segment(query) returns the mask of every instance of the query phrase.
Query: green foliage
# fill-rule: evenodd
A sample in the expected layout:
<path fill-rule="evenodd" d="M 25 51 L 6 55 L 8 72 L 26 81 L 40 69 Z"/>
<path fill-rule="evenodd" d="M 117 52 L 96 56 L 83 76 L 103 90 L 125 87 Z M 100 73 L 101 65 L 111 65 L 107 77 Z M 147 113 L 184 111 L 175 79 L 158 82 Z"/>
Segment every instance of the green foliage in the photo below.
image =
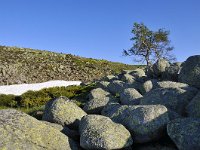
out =
<path fill-rule="evenodd" d="M 16 96 L 12 95 L 8 95 L 2 94 L 0 96 L 0 106 L 11 107 L 15 107 L 17 105 Z"/>
<path fill-rule="evenodd" d="M 41 119 L 42 117 L 42 113 L 44 109 L 44 105 L 50 100 L 57 97 L 64 96 L 68 97 L 70 99 L 80 107 L 83 107 L 83 105 L 87 100 L 87 96 L 91 90 L 95 87 L 95 84 L 91 84 L 87 86 L 76 86 L 60 87 L 56 87 L 43 89 L 39 91 L 28 91 L 20 96 L 8 95 L 0 95 L 0 109 L 7 109 L 11 107 L 13 107 L 18 110 L 26 113 L 38 119 Z"/>
<path fill-rule="evenodd" d="M 60 87 L 46 88 L 39 91 L 28 91 L 20 96 L 8 95 L 0 95 L 0 106 L 3 107 L 18 107 L 26 109 L 28 109 L 36 107 L 40 107 L 50 100 L 61 96 L 65 96 L 71 99 L 73 98 L 77 100 L 75 102 L 80 106 L 82 106 L 82 102 L 86 99 L 88 92 L 93 89 L 95 85 L 93 84 L 90 85 L 86 86 L 76 86 Z"/>
<path fill-rule="evenodd" d="M 142 61 L 140 62 L 146 61 L 148 67 L 154 61 L 158 59 L 164 58 L 171 61 L 175 60 L 175 57 L 169 53 L 169 52 L 173 50 L 173 47 L 170 47 L 170 41 L 168 37 L 170 32 L 163 29 L 158 29 L 158 31 L 153 31 L 148 28 L 142 23 L 134 23 L 134 25 L 132 31 L 134 37 L 130 39 L 133 41 L 133 45 L 132 48 L 128 50 L 124 50 L 125 57 L 126 56 L 132 56 L 130 55 L 136 56 L 135 61 Z"/>
<path fill-rule="evenodd" d="M 46 93 L 48 93 L 48 94 L 51 98 L 55 98 L 61 96 L 65 96 L 71 99 L 71 98 L 75 96 L 79 93 L 81 93 L 84 88 L 80 86 L 71 86 L 67 87 L 58 87 L 43 89 L 42 91 Z"/>
<path fill-rule="evenodd" d="M 2 106 L 0 106 L 0 111 L 2 109 L 6 109 L 10 107 Z"/>
<path fill-rule="evenodd" d="M 25 93 L 21 95 L 20 106 L 25 107 L 29 107 L 27 108 L 31 107 L 43 105 L 52 98 L 47 94 L 49 93 L 46 93 L 42 90 L 39 91 L 28 91 Z"/>

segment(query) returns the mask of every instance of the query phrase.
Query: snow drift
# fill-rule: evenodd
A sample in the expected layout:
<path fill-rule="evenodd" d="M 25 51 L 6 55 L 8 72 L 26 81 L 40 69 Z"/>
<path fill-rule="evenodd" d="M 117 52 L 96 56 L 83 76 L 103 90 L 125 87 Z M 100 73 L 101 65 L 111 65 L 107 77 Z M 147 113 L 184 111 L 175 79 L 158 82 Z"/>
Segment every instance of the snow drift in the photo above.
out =
<path fill-rule="evenodd" d="M 41 83 L 27 84 L 20 84 L 10 85 L 0 86 L 0 94 L 7 94 L 20 95 L 30 90 L 34 91 L 38 91 L 45 88 L 55 87 L 59 87 L 63 86 L 66 87 L 72 85 L 80 85 L 81 83 L 81 81 L 69 81 L 57 80 L 53 80 L 55 81 L 50 81 Z"/>

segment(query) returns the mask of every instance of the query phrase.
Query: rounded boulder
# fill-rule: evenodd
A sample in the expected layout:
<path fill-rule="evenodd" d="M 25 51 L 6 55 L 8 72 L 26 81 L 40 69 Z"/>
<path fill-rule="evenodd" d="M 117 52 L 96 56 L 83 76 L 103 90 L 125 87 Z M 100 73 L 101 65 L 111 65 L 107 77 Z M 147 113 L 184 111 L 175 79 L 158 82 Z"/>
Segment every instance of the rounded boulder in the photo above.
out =
<path fill-rule="evenodd" d="M 95 89 L 94 89 L 90 92 L 89 97 L 90 101 L 92 99 L 99 99 L 103 98 L 107 96 L 110 96 L 111 94 L 103 89 L 101 88 L 97 88 Z"/>
<path fill-rule="evenodd" d="M 79 123 L 82 117 L 86 115 L 86 112 L 85 112 L 73 102 L 68 99 L 69 98 L 63 97 L 59 97 L 59 98 L 51 100 L 52 101 L 47 102 L 47 105 L 46 103 L 45 108 L 42 120 L 49 121 L 47 122 L 57 123 L 63 125 L 63 126 L 66 125 L 74 129 L 78 129 Z"/>
<path fill-rule="evenodd" d="M 198 91 L 196 88 L 189 87 L 185 89 L 177 88 L 159 88 L 152 90 L 144 95 L 141 99 L 140 104 L 141 105 L 154 105 L 158 104 L 166 106 L 169 109 L 176 112 L 181 115 L 184 115 L 185 113 L 185 108 L 189 103 Z"/>
<path fill-rule="evenodd" d="M 161 59 L 157 60 L 158 61 L 154 64 L 153 65 L 153 71 L 155 76 L 157 77 L 161 77 L 165 71 L 167 67 L 171 66 L 170 65 L 168 61 L 164 59 Z"/>
<path fill-rule="evenodd" d="M 82 148 L 87 149 L 94 149 L 98 150 L 107 149 L 120 149 L 128 147 L 132 145 L 133 141 L 129 132 L 123 125 L 115 123 L 109 118 L 104 116 L 98 115 L 87 115 L 82 118 L 81 121 L 79 129 L 80 133 L 80 144 Z"/>
<path fill-rule="evenodd" d="M 121 104 L 126 105 L 138 105 L 140 103 L 140 99 L 142 96 L 136 89 L 132 88 L 126 88 L 128 89 L 124 89 L 124 91 L 120 93 L 120 98 Z"/>
<path fill-rule="evenodd" d="M 65 135 L 63 134 L 58 130 L 53 127 L 50 126 L 26 114 L 13 109 L 7 109 L 5 110 L 0 110 L 0 149 L 11 150 L 18 149 L 23 150 L 34 149 L 38 149 L 43 150 L 48 149 L 61 150 L 59 149 L 66 150 L 75 150 L 79 149 L 75 142 L 70 139 Z"/>
<path fill-rule="evenodd" d="M 111 103 L 105 107 L 102 111 L 102 115 L 104 115 L 110 118 L 115 122 L 120 123 L 126 127 L 131 133 L 134 139 L 134 142 L 139 143 L 144 143 L 152 141 L 157 140 L 165 134 L 165 129 L 166 125 L 169 121 L 168 111 L 166 107 L 161 105 L 121 105 L 113 103 Z"/>
<path fill-rule="evenodd" d="M 183 119 L 178 119 L 174 120 L 169 123 L 168 122 L 167 128 L 167 132 L 169 136 L 180 150 L 199 150 L 200 148 L 200 119 L 189 118 L 185 118 Z"/>
<path fill-rule="evenodd" d="M 178 77 L 180 82 L 186 83 L 190 85 L 195 87 L 200 88 L 200 55 L 195 55 L 197 56 L 192 56 L 187 59 L 183 65 L 179 75 L 179 77 Z"/>
<path fill-rule="evenodd" d="M 96 98 L 92 99 L 87 102 L 86 103 L 83 108 L 84 111 L 90 114 L 100 114 L 102 110 L 109 102 L 113 102 L 117 101 L 116 99 L 110 96 L 111 97 L 106 97 Z"/>
<path fill-rule="evenodd" d="M 189 117 L 200 118 L 200 92 L 198 92 L 198 93 L 192 100 L 188 105 L 186 108 L 187 113 Z"/>

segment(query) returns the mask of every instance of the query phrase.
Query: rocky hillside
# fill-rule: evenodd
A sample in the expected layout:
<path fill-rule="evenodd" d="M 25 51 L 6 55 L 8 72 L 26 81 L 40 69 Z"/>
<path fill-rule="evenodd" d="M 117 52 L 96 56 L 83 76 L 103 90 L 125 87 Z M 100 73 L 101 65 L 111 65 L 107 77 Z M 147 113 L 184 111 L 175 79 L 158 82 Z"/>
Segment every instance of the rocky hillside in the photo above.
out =
<path fill-rule="evenodd" d="M 132 69 L 138 66 L 127 65 L 120 63 L 107 61 L 105 60 L 100 60 L 80 57 L 69 54 L 63 54 L 46 51 L 36 50 L 23 48 L 0 46 L 0 85 L 12 84 L 29 83 L 34 83 L 43 82 L 51 80 L 72 80 L 91 81 L 95 79 L 99 79 L 105 75 L 118 73 L 124 69 Z"/>
<path fill-rule="evenodd" d="M 28 115 L 12 109 L 0 110 L 0 149 L 19 149 L 23 150 L 28 149 L 80 150 L 98 150 L 102 149 L 107 150 L 121 149 L 128 150 L 200 150 L 200 60 L 200 56 L 191 56 L 182 64 L 170 64 L 164 60 L 157 61 L 152 67 L 147 74 L 141 69 L 123 71 L 121 74 L 107 77 L 97 83 L 97 87 L 90 92 L 87 102 L 81 108 L 71 100 L 63 96 L 58 98 L 53 99 L 47 102 L 44 110 L 42 120 L 38 120 Z"/>
<path fill-rule="evenodd" d="M 81 108 L 71 100 L 63 96 L 47 102 L 44 110 L 42 120 L 38 120 L 28 115 L 12 109 L 0 110 L 0 149 L 19 149 L 23 150 L 30 149 L 42 150 L 44 149 L 67 150 L 114 150 L 118 149 L 127 150 L 200 150 L 200 55 L 190 57 L 182 64 L 171 64 L 164 60 L 157 61 L 147 73 L 140 69 L 124 71 L 121 74 L 110 77 L 98 82 L 97 87 L 91 91 L 88 97 L 88 101 Z"/>

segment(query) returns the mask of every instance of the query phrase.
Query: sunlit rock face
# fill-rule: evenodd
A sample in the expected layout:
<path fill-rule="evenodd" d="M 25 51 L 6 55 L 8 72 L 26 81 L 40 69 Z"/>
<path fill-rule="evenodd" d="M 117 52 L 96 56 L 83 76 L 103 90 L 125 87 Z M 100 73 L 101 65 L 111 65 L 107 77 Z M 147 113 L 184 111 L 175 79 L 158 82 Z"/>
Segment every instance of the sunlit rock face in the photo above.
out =
<path fill-rule="evenodd" d="M 23 150 L 32 149 L 42 149 L 40 150 L 50 149 L 61 150 L 59 149 L 66 150 L 77 150 L 78 148 L 74 141 L 70 139 L 65 135 L 60 132 L 59 130 L 52 127 L 43 123 L 32 117 L 24 113 L 17 111 L 13 109 L 3 109 L 5 110 L 0 110 L 0 141 L 0 149 L 12 150 L 17 149 Z"/>
<path fill-rule="evenodd" d="M 98 115 L 89 115 L 85 116 L 81 119 L 79 131 L 80 131 L 80 146 L 86 149 L 122 149 L 131 146 L 133 142 L 130 132 L 126 129 L 123 125 L 115 123 L 109 118 L 104 116 Z"/>
<path fill-rule="evenodd" d="M 166 107 L 162 105 L 139 105 L 135 106 L 127 105 L 122 105 L 115 103 L 110 103 L 109 105 L 105 107 L 102 111 L 102 115 L 109 117 L 115 122 L 123 124 L 131 133 L 133 135 L 135 143 L 144 143 L 152 141 L 158 139 L 163 136 L 165 127 L 169 120 L 168 112 Z"/>

